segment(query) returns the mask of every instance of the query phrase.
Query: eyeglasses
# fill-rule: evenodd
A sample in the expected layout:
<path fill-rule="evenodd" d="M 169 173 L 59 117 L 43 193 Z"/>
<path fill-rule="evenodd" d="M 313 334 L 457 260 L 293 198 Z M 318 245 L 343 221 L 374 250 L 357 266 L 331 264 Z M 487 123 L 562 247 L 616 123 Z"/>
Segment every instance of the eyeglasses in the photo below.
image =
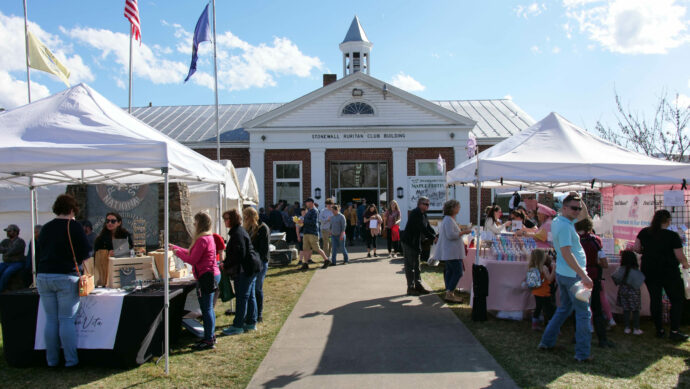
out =
<path fill-rule="evenodd" d="M 567 207 L 574 211 L 580 211 L 584 208 L 577 206 L 571 206 Z"/>
<path fill-rule="evenodd" d="M 118 222 L 118 220 L 116 219 L 106 219 L 106 223 L 109 224 L 114 224 Z"/>

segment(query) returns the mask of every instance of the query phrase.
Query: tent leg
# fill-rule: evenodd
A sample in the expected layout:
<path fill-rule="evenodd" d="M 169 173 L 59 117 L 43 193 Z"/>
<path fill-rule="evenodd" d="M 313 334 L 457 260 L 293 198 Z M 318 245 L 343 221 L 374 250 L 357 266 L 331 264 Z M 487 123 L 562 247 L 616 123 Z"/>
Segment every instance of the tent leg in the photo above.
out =
<path fill-rule="evenodd" d="M 36 190 L 33 184 L 33 178 L 31 178 L 30 182 L 31 220 L 32 221 L 31 228 L 32 239 L 31 240 L 31 252 L 32 276 L 33 286 L 36 286 L 36 248 L 36 243 L 34 237 L 33 231 L 37 222 Z"/>
<path fill-rule="evenodd" d="M 166 254 L 166 258 L 164 280 L 164 342 L 165 368 L 165 374 L 169 375 L 169 264 L 171 259 L 169 256 L 169 182 L 168 169 L 163 167 L 164 179 L 164 251 Z"/>
<path fill-rule="evenodd" d="M 477 177 L 476 193 L 477 211 L 477 232 L 475 246 L 475 264 L 479 264 L 479 259 L 481 240 L 480 236 L 481 224 L 481 183 Z"/>
<path fill-rule="evenodd" d="M 223 218 L 222 220 L 223 208 L 223 198 L 224 190 L 220 189 L 224 188 L 224 184 L 219 184 L 218 187 L 218 211 L 216 216 L 217 218 L 217 233 L 222 236 Z"/>

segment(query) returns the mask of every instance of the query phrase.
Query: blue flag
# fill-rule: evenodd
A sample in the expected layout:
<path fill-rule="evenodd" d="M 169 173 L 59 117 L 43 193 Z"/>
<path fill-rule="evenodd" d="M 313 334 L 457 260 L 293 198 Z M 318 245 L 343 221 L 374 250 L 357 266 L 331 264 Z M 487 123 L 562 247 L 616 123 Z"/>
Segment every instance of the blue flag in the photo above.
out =
<path fill-rule="evenodd" d="M 187 82 L 192 75 L 196 72 L 198 56 L 198 47 L 201 42 L 212 40 L 211 34 L 209 14 L 209 4 L 207 4 L 196 25 L 193 40 L 192 58 L 188 75 L 184 81 Z"/>

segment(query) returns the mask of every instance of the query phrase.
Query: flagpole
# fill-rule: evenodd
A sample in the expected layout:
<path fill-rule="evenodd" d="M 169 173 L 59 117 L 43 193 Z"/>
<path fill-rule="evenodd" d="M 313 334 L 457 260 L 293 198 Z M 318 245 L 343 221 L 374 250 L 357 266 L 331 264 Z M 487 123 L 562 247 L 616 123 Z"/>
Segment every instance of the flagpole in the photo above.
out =
<path fill-rule="evenodd" d="M 29 49 L 28 30 L 27 7 L 26 0 L 23 1 L 24 11 L 25 33 L 25 46 L 26 58 L 27 80 L 28 103 L 31 103 L 30 81 L 29 58 Z"/>
<path fill-rule="evenodd" d="M 131 115 L 132 101 L 132 63 L 133 41 L 133 27 L 130 23 L 130 37 L 129 60 L 129 83 L 128 106 L 128 113 L 130 113 Z"/>
<path fill-rule="evenodd" d="M 220 163 L 220 159 L 219 118 L 218 91 L 217 65 L 216 34 L 216 15 L 215 0 L 213 0 L 213 41 L 214 63 L 214 77 L 215 105 L 215 113 L 216 135 L 216 140 L 217 162 Z"/>

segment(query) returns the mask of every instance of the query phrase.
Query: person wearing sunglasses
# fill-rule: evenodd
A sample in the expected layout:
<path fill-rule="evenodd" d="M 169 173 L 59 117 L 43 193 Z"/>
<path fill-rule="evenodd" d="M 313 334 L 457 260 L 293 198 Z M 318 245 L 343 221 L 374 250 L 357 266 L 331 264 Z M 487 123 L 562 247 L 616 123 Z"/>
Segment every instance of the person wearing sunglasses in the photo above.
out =
<path fill-rule="evenodd" d="M 95 241 L 94 246 L 94 252 L 101 250 L 108 250 L 110 256 L 114 256 L 113 239 L 126 239 L 128 240 L 130 251 L 134 246 L 132 236 L 122 225 L 122 218 L 118 213 L 112 212 L 108 212 L 106 216 L 103 227 Z"/>
<path fill-rule="evenodd" d="M 416 208 L 410 212 L 404 231 L 402 232 L 401 241 L 403 246 L 404 262 L 404 266 L 407 284 L 407 295 L 414 295 L 427 294 L 431 292 L 424 287 L 421 281 L 420 256 L 422 249 L 422 241 L 433 239 L 435 244 L 437 240 L 436 233 L 430 225 L 426 214 L 429 208 L 430 202 L 429 198 L 423 196 L 418 199 Z"/>
<path fill-rule="evenodd" d="M 580 196 L 576 193 L 571 193 L 563 201 L 562 215 L 555 218 L 551 226 L 553 245 L 557 255 L 556 278 L 560 291 L 560 305 L 546 328 L 537 349 L 544 350 L 553 349 L 562 325 L 574 310 L 576 319 L 575 350 L 575 360 L 579 362 L 586 362 L 591 360 L 591 336 L 589 324 L 591 319 L 590 300 L 585 301 L 575 298 L 579 288 L 573 286 L 581 281 L 581 287 L 588 289 L 593 289 L 593 282 L 586 272 L 586 255 L 574 225 L 582 209 Z"/>

